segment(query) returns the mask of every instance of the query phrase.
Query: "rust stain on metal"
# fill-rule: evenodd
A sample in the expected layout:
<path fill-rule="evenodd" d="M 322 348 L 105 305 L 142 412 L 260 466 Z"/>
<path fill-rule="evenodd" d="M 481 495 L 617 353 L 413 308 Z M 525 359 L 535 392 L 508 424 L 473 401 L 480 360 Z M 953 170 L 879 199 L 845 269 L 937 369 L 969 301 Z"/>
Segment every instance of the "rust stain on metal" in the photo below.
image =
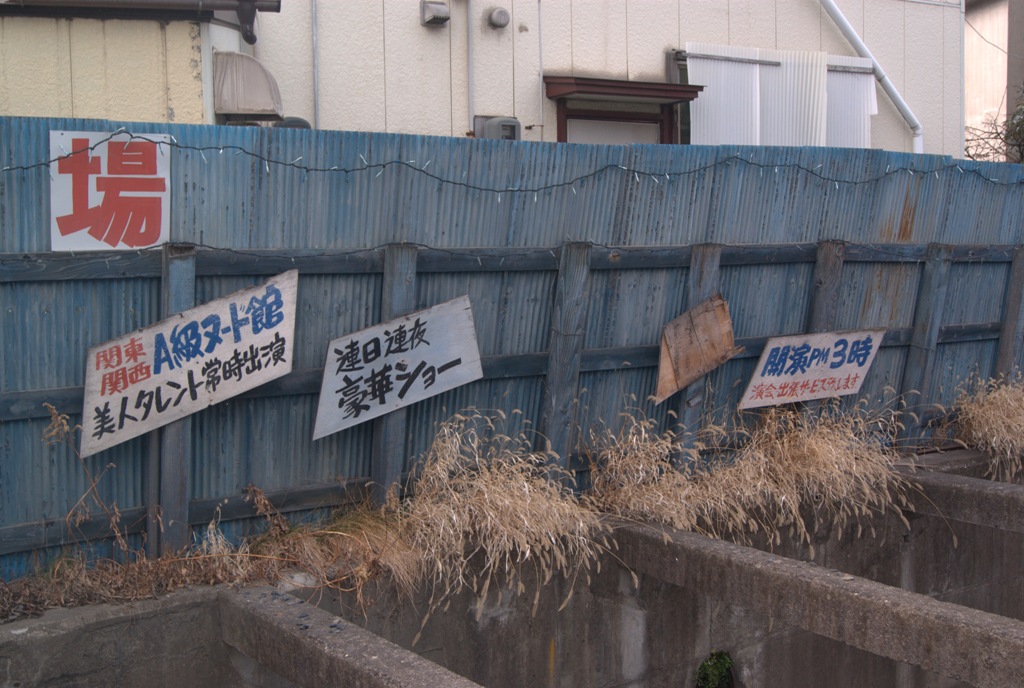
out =
<path fill-rule="evenodd" d="M 917 206 L 917 198 L 920 188 L 916 186 L 908 189 L 905 196 L 905 202 L 902 211 L 900 221 L 899 231 L 897 239 L 900 242 L 908 242 L 912 237 Z"/>

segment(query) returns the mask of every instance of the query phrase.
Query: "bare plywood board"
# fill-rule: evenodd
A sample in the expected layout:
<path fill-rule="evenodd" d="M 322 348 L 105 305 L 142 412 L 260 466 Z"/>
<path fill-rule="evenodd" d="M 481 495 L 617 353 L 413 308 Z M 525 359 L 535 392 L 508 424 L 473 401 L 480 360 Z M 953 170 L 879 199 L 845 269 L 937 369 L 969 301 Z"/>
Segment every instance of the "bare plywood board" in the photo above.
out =
<path fill-rule="evenodd" d="M 657 387 L 655 403 L 661 402 L 713 370 L 743 350 L 735 346 L 732 325 L 726 301 L 718 294 L 692 308 L 666 325 L 662 332 Z"/>

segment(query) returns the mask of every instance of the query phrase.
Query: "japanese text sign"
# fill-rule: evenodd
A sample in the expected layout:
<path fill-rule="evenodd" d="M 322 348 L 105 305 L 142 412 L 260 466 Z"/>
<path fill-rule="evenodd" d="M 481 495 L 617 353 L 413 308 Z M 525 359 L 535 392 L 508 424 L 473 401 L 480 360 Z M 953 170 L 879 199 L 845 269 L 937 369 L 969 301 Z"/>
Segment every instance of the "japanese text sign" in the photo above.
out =
<path fill-rule="evenodd" d="M 139 136 L 93 132 L 51 131 L 49 136 L 51 188 L 51 251 L 133 250 L 156 246 L 169 241 L 170 179 L 170 136 L 158 134 Z"/>
<path fill-rule="evenodd" d="M 752 408 L 855 394 L 859 391 L 885 334 L 885 330 L 873 330 L 801 335 L 769 339 L 761 355 L 751 381 L 738 405 L 740 409 Z"/>
<path fill-rule="evenodd" d="M 356 333 L 333 340 L 329 344 L 313 437 L 317 439 L 483 377 L 469 298 L 464 296 L 453 300 Z"/>
<path fill-rule="evenodd" d="M 276 276 L 263 285 L 253 287 L 178 314 L 166 320 L 90 349 L 87 357 L 81 455 L 90 455 L 145 433 L 289 373 L 292 366 L 298 272 L 294 270 Z"/>

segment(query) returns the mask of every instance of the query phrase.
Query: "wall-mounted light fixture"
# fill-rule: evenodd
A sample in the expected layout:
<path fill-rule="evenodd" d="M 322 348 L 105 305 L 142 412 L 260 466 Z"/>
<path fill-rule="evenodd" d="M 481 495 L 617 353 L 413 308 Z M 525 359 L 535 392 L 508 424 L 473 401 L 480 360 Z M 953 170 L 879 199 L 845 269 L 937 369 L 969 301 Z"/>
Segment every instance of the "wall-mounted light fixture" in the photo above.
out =
<path fill-rule="evenodd" d="M 420 4 L 421 18 L 421 24 L 424 26 L 443 26 L 450 20 L 450 10 L 447 2 L 425 0 L 421 0 Z"/>

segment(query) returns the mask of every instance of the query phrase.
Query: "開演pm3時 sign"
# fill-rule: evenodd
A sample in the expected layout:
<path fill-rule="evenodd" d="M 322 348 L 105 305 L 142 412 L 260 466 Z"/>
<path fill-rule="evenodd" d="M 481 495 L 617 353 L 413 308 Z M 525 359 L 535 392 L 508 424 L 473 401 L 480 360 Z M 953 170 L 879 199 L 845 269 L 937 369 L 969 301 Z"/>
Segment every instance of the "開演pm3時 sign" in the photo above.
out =
<path fill-rule="evenodd" d="M 885 330 L 871 330 L 800 335 L 770 339 L 765 346 L 751 380 L 737 407 L 743 409 L 851 395 L 859 392 L 885 334 Z"/>
<path fill-rule="evenodd" d="M 263 285 L 243 290 L 176 315 L 161 322 L 90 349 L 87 355 L 81 455 L 90 455 L 167 424 L 289 373 L 292 369 L 298 271 L 294 270 L 275 276 Z"/>

